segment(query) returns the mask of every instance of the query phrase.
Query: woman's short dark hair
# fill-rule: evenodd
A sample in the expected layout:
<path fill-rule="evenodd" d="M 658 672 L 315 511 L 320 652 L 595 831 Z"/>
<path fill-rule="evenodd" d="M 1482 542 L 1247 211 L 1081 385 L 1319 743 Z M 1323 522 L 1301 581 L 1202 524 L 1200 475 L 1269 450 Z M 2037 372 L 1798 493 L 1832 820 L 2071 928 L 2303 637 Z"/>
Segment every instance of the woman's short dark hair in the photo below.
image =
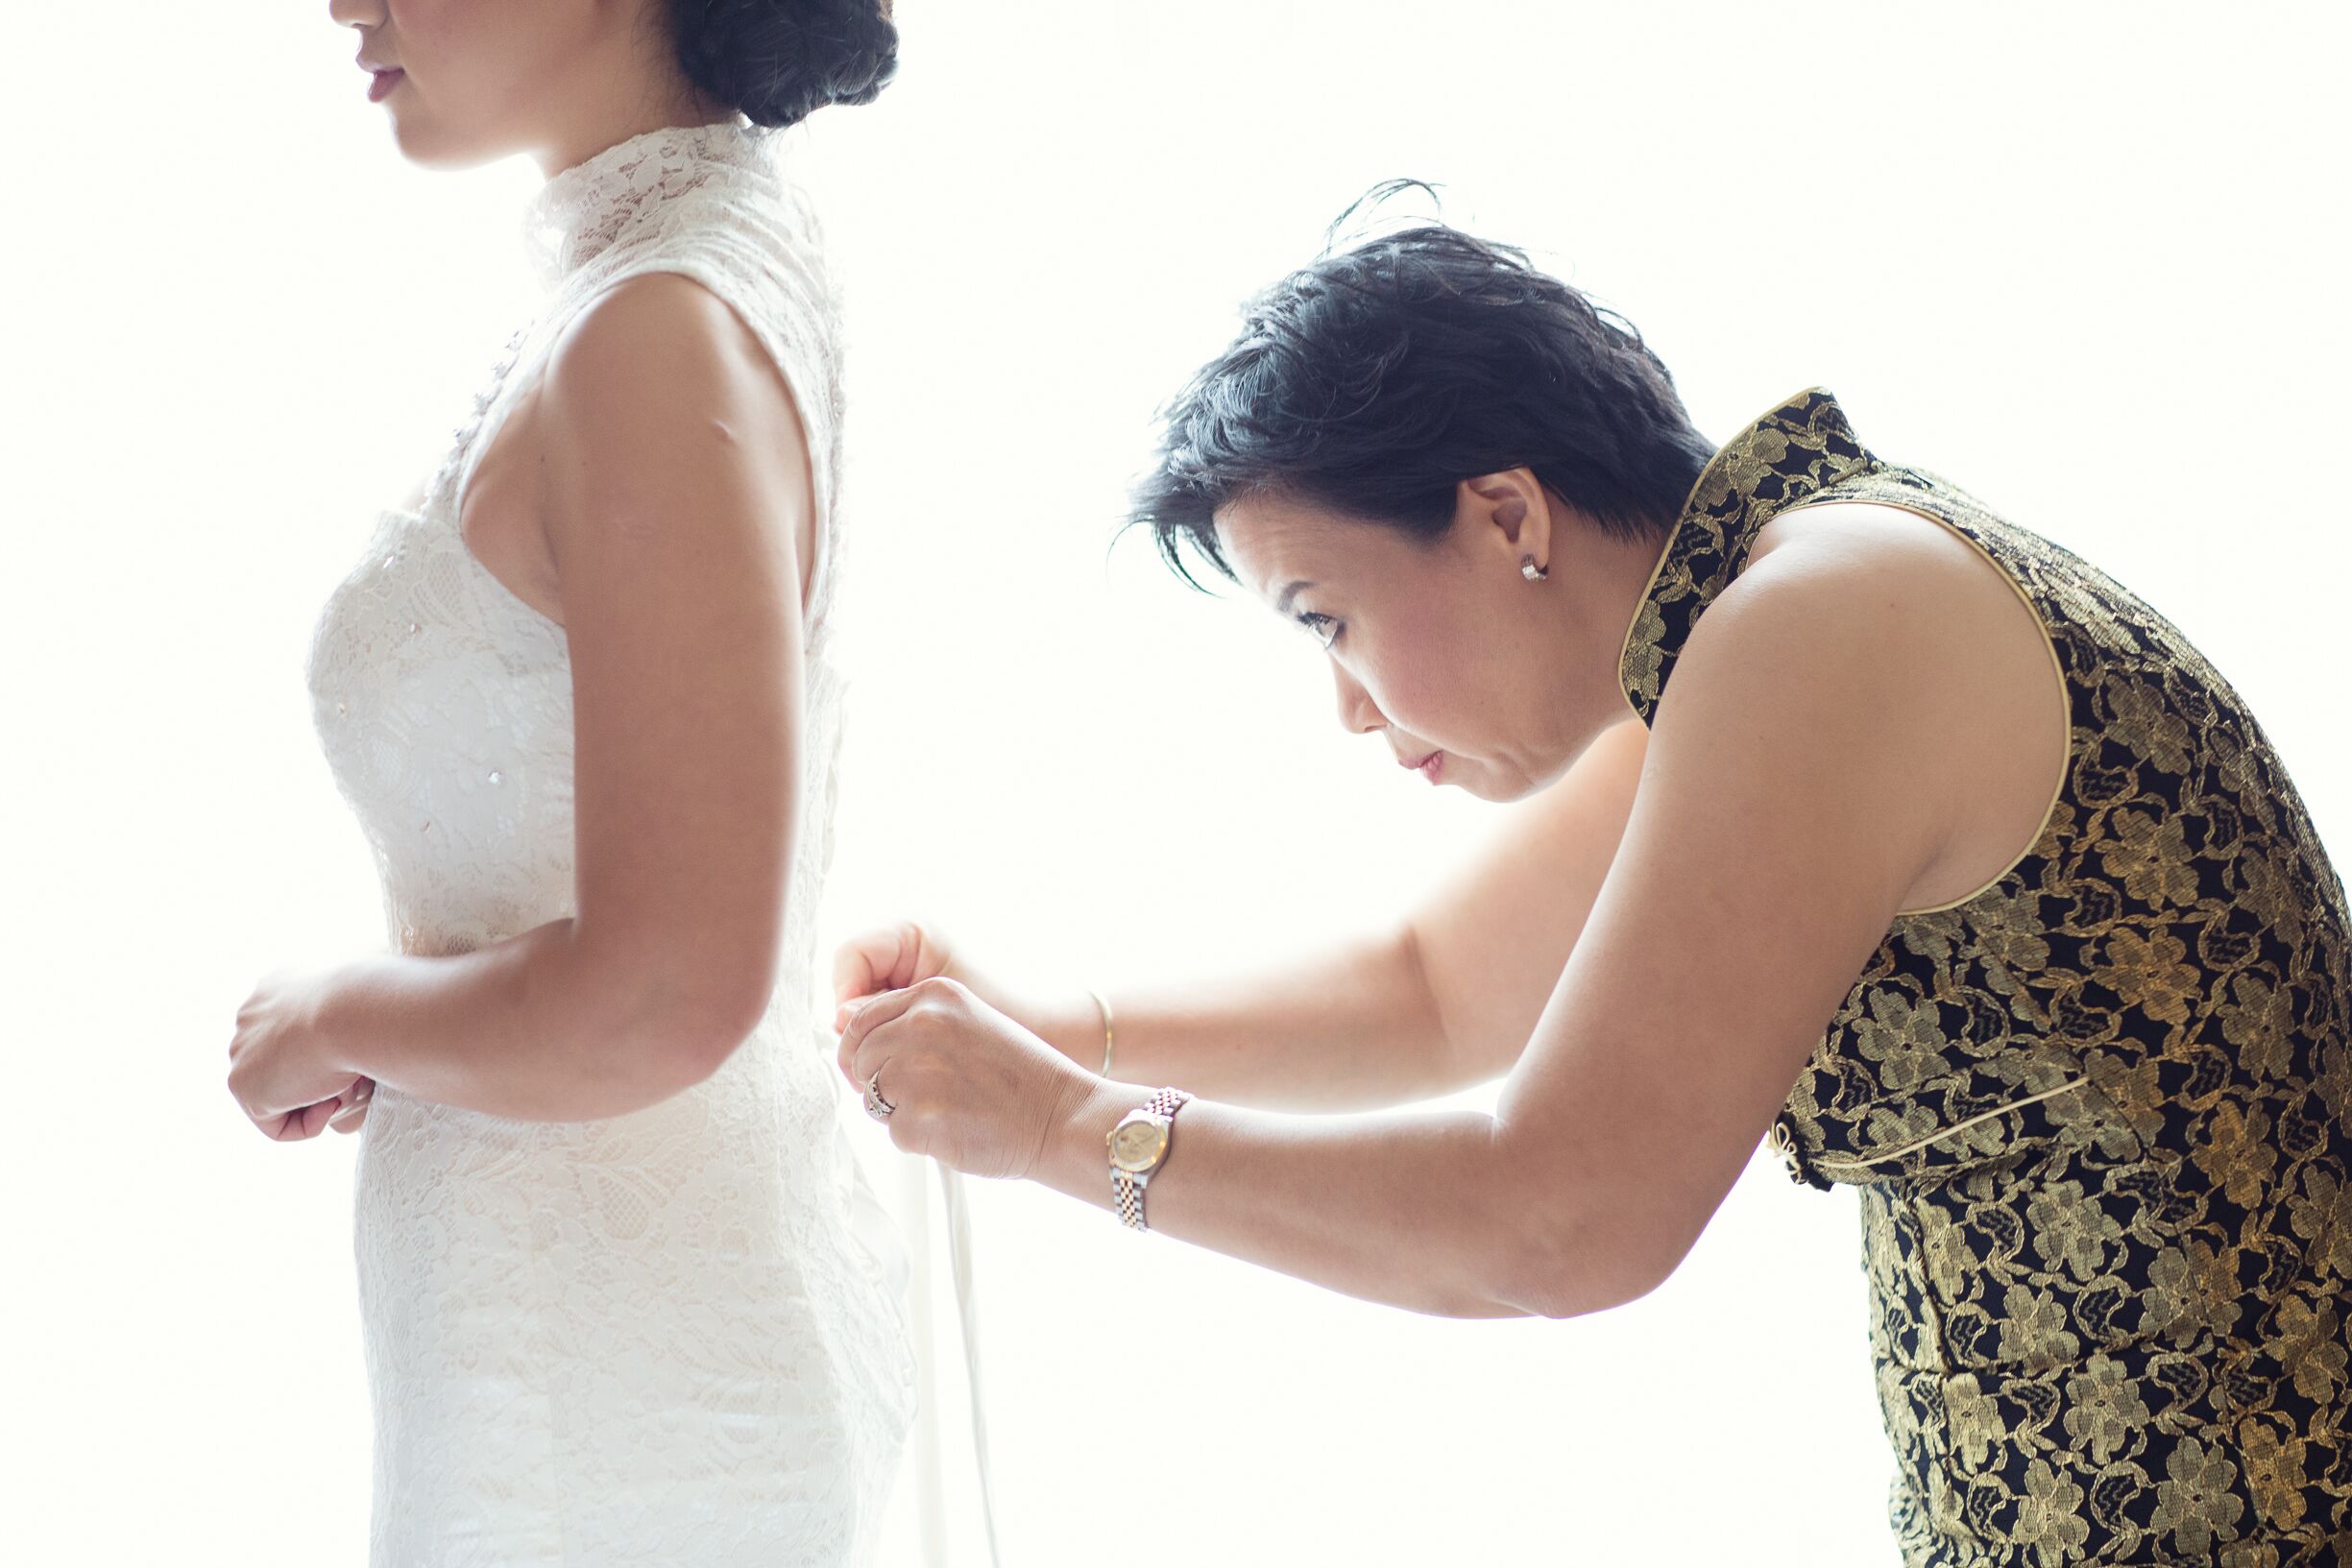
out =
<path fill-rule="evenodd" d="M 1714 447 L 1692 427 L 1669 374 L 1629 323 L 1530 264 L 1524 252 L 1431 222 L 1322 254 L 1248 302 L 1242 333 L 1163 409 L 1155 465 L 1136 489 L 1128 526 L 1149 526 L 1167 564 L 1198 587 L 1179 547 L 1189 543 L 1227 579 L 1238 580 L 1217 541 L 1212 515 L 1225 502 L 1255 493 L 1277 494 L 1430 541 L 1450 529 L 1460 481 L 1523 465 L 1555 494 L 1616 538 L 1663 540 Z"/>
<path fill-rule="evenodd" d="M 870 103 L 896 73 L 898 37 L 888 0 L 668 0 L 669 34 L 688 80 L 700 93 L 745 113 L 756 125 L 788 127 L 826 105 Z"/>

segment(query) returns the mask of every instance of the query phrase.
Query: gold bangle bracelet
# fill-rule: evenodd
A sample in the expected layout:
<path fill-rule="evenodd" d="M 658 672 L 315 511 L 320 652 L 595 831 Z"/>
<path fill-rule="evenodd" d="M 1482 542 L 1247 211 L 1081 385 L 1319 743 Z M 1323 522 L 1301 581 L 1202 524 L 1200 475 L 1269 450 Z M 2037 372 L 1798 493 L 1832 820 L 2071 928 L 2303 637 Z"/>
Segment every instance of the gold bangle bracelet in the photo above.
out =
<path fill-rule="evenodd" d="M 1099 1075 L 1105 1078 L 1110 1077 L 1114 1042 L 1112 1013 L 1108 1002 L 1099 992 L 1089 989 L 1089 994 L 1097 1003 L 1103 1017 L 1105 1043 L 1103 1063 Z"/>

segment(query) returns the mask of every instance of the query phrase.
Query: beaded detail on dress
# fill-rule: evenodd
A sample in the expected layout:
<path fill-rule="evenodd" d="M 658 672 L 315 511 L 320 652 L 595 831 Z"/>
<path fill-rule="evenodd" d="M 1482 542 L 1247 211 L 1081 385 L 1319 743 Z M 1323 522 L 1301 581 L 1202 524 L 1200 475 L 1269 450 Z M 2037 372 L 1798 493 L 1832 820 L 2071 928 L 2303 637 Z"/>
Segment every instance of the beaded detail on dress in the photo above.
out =
<path fill-rule="evenodd" d="M 812 1020 L 816 913 L 832 851 L 843 686 L 823 645 L 839 532 L 835 498 L 840 415 L 834 297 L 814 223 L 763 134 L 742 124 L 662 128 L 618 144 L 548 181 L 525 211 L 524 237 L 548 290 L 544 309 L 507 343 L 417 510 L 382 512 L 356 566 L 327 598 L 304 669 L 322 748 L 376 857 L 391 944 L 418 955 L 458 954 L 574 913 L 570 660 L 567 630 L 510 592 L 466 547 L 456 521 L 466 477 L 562 329 L 596 294 L 642 271 L 682 272 L 714 291 L 750 326 L 792 388 L 814 470 L 818 559 L 809 591 L 800 830 L 775 991 L 755 1031 L 706 1082 L 644 1111 L 595 1122 L 528 1123 L 431 1103 L 379 1086 L 360 1140 L 354 1237 L 376 1435 L 372 1562 L 378 1568 L 423 1564 L 844 1564 L 865 1560 L 913 1406 L 913 1357 L 883 1239 L 861 1220 L 828 1037 Z"/>
<path fill-rule="evenodd" d="M 1941 522 L 1998 566 L 2045 627 L 2071 703 L 2070 764 L 2038 837 L 2006 873 L 1968 899 L 1897 917 L 1797 1080 L 1766 1141 L 1800 1182 L 1858 1189 L 1879 1405 L 1898 1460 L 1889 1511 L 1910 1568 L 2185 1563 L 2302 1568 L 2352 1558 L 2352 1394 L 2344 1338 L 2352 1307 L 2352 942 L 2343 887 L 2277 754 L 2237 692 L 2174 626 L 2099 569 L 1935 476 L 1868 452 L 1829 393 L 1813 388 L 1771 411 L 1728 442 L 1698 479 L 1628 632 L 1620 682 L 1637 715 L 1651 722 L 1686 639 L 1709 605 L 1735 579 L 1761 526 L 1790 508 L 1854 499 L 1899 507 Z"/>

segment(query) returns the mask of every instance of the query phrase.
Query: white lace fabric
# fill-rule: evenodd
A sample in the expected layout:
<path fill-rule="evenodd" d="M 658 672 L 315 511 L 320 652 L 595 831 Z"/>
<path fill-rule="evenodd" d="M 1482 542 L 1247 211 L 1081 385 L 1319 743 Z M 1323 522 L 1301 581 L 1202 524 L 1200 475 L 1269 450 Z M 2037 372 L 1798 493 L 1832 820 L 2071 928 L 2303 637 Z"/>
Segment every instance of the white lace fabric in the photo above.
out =
<path fill-rule="evenodd" d="M 331 772 L 375 852 L 389 940 L 407 953 L 460 953 L 575 913 L 570 665 L 566 630 L 518 598 L 464 547 L 457 502 L 481 450 L 563 328 L 594 295 L 643 271 L 682 272 L 714 291 L 750 326 L 790 384 L 808 435 L 817 509 L 817 560 L 809 590 L 801 820 L 779 977 L 760 1025 L 709 1081 L 640 1113 L 593 1122 L 531 1123 L 427 1102 L 380 1085 L 362 1134 L 355 1177 L 355 1250 L 376 1435 L 371 1568 L 615 1564 L 865 1563 L 913 1409 L 914 1364 L 899 1286 L 908 1260 L 873 1220 L 837 1122 L 842 1098 L 827 1035 L 814 1025 L 815 913 L 832 853 L 842 684 L 828 654 L 840 435 L 837 313 L 814 218 L 762 133 L 742 120 L 635 135 L 553 177 L 524 211 L 523 240 L 548 291 L 544 310 L 509 342 L 416 511 L 382 511 L 357 567 L 330 592 L 315 628 L 304 675 Z"/>

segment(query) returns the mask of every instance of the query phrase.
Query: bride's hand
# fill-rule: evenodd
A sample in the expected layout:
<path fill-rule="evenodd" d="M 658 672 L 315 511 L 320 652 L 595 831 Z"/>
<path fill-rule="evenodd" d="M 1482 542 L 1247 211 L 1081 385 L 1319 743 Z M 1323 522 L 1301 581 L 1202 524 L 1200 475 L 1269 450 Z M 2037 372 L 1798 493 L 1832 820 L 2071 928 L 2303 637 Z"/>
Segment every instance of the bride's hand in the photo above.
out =
<path fill-rule="evenodd" d="M 969 1175 L 1024 1178 L 1035 1170 L 1048 1141 L 1086 1100 L 1097 1081 L 1064 1055 L 955 979 L 932 977 L 856 1003 L 840 1041 L 839 1065 L 862 1097 L 870 1080 L 892 1112 L 885 1122 L 898 1148 L 936 1158 Z"/>
<path fill-rule="evenodd" d="M 332 982 L 331 974 L 288 968 L 266 975 L 240 1006 L 230 1048 L 229 1088 L 242 1109 L 260 1130 L 277 1142 L 309 1139 L 331 1125 L 348 1133 L 363 1122 L 374 1086 L 372 1079 L 334 1065 L 330 1043 L 320 1024 L 320 1005 Z"/>

